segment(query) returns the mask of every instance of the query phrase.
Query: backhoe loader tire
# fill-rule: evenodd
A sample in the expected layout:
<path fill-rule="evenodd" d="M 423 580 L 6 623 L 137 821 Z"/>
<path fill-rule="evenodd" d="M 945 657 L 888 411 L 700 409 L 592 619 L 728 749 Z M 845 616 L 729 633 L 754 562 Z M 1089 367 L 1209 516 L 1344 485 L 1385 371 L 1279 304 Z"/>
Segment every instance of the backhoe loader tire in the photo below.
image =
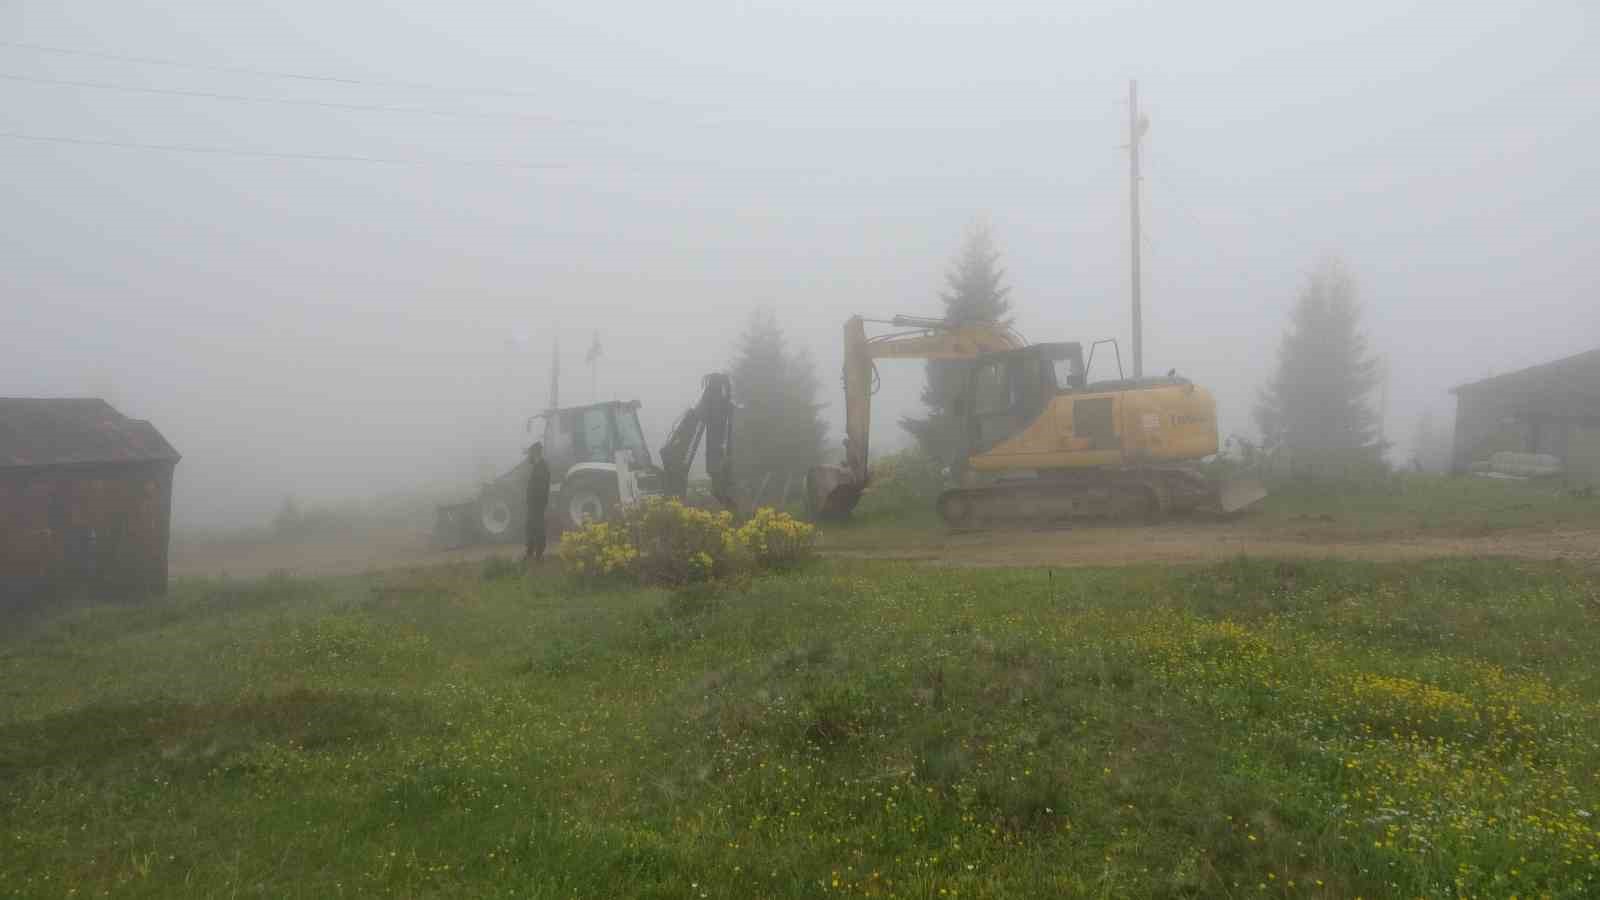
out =
<path fill-rule="evenodd" d="M 477 505 L 475 525 L 486 541 L 498 543 L 510 542 L 514 540 L 519 529 L 515 511 L 515 505 L 510 498 L 498 493 L 489 493 L 480 498 Z"/>
<path fill-rule="evenodd" d="M 580 529 L 588 522 L 603 521 L 611 516 L 620 503 L 617 486 L 613 480 L 591 476 L 575 478 L 563 485 L 556 510 L 565 529 Z"/>

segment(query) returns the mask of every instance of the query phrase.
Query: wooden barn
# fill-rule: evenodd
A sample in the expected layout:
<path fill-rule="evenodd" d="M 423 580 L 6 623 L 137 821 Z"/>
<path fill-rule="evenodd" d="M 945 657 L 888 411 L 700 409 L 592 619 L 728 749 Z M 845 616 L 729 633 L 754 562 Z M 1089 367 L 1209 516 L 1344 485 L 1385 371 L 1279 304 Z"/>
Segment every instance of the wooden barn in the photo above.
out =
<path fill-rule="evenodd" d="M 116 600 L 160 593 L 166 590 L 173 472 L 180 455 L 149 422 L 126 418 L 103 400 L 88 398 L 56 399 L 0 398 L 0 607 L 28 606 L 58 598 L 90 596 Z"/>
<path fill-rule="evenodd" d="M 1558 459 L 1565 480 L 1574 487 L 1600 486 L 1600 348 L 1559 360 L 1462 385 L 1452 389 L 1458 400 L 1454 440 L 1454 470 L 1463 471 L 1498 452 L 1541 454 Z"/>

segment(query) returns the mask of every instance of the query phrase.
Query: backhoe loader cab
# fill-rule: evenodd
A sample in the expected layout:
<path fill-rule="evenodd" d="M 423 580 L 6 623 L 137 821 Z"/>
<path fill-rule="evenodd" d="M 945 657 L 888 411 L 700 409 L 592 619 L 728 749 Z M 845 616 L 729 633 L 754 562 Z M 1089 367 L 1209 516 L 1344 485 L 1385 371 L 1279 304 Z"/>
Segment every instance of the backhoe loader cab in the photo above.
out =
<path fill-rule="evenodd" d="M 544 444 L 546 457 L 552 473 L 551 499 L 548 511 L 562 529 L 577 527 L 585 522 L 606 519 L 620 503 L 633 503 L 638 497 L 661 493 L 660 473 L 654 466 L 636 414 L 641 404 L 637 401 L 613 401 L 565 409 L 545 414 Z"/>
<path fill-rule="evenodd" d="M 535 422 L 543 421 L 542 441 L 552 483 L 546 516 L 557 532 L 607 517 L 619 504 L 661 492 L 661 477 L 653 462 L 638 420 L 639 401 L 611 401 L 542 412 L 527 421 L 530 432 Z M 525 458 L 507 472 L 482 486 L 473 500 L 437 507 L 434 542 L 442 546 L 521 541 L 525 530 L 528 463 Z"/>
<path fill-rule="evenodd" d="M 615 463 L 616 452 L 624 452 L 631 467 L 642 469 L 652 466 L 651 455 L 638 420 L 639 401 L 612 401 L 544 413 L 533 417 L 544 421 L 543 441 L 546 459 L 555 477 L 581 463 Z"/>

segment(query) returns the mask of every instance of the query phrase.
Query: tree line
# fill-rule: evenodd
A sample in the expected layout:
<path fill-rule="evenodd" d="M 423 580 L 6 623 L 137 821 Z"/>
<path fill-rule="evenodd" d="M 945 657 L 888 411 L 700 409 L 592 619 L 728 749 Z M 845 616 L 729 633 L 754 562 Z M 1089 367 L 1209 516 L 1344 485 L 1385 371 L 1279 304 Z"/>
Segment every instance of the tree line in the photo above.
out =
<path fill-rule="evenodd" d="M 1331 259 L 1312 268 L 1291 307 L 1272 376 L 1261 391 L 1253 411 L 1260 439 L 1247 442 L 1286 471 L 1338 473 L 1383 465 L 1387 444 L 1372 397 L 1381 379 L 1380 364 L 1360 326 L 1361 309 L 1356 282 L 1346 263 Z M 822 415 L 822 381 L 808 352 L 790 345 L 773 309 L 756 310 L 736 343 L 731 372 L 740 413 L 736 420 L 736 457 L 741 484 L 801 473 L 822 460 L 828 424 Z M 989 226 L 970 227 L 947 270 L 938 298 L 945 322 L 954 325 L 982 320 L 1010 325 L 1013 303 L 999 249 Z M 930 361 L 925 366 L 921 414 L 903 417 L 899 423 L 926 456 L 954 470 L 961 466 L 965 440 L 953 402 L 971 366 L 964 362 Z M 1431 455 L 1437 455 L 1438 432 L 1430 430 Z"/>

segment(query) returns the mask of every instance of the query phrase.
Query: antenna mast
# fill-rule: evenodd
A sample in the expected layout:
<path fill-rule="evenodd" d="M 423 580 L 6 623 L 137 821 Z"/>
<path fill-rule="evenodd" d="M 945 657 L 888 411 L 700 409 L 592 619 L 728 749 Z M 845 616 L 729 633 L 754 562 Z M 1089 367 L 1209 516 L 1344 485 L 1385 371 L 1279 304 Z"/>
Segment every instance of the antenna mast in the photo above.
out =
<path fill-rule="evenodd" d="M 552 358 L 550 378 L 550 386 L 549 409 L 553 411 L 559 408 L 559 376 L 560 372 L 559 351 L 559 337 L 552 337 Z"/>

